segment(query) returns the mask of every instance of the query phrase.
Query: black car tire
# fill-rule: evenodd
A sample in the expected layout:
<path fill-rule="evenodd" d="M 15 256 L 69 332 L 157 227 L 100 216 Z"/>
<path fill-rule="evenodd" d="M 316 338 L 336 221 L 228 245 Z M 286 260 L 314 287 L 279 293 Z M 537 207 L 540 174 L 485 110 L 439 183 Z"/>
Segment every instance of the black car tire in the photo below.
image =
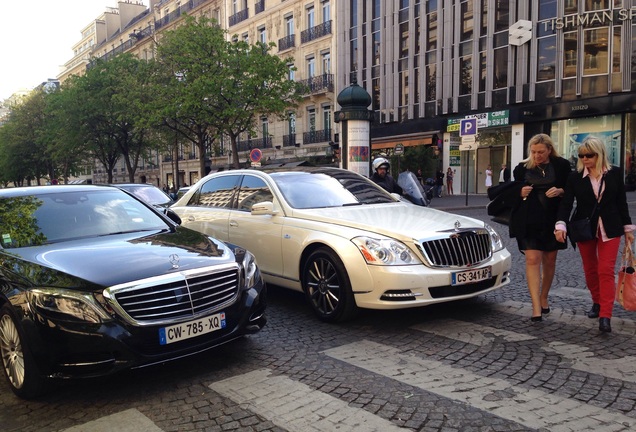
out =
<path fill-rule="evenodd" d="M 3 372 L 8 383 L 14 393 L 18 396 L 25 399 L 31 399 L 41 394 L 46 391 L 46 382 L 44 378 L 40 373 L 27 344 L 24 334 L 12 310 L 10 305 L 6 304 L 0 310 L 0 355 Z"/>
<path fill-rule="evenodd" d="M 327 322 L 340 322 L 348 320 L 354 317 L 358 310 L 356 306 L 347 272 L 339 257 L 332 250 L 322 247 L 311 253 L 304 263 L 302 271 L 302 284 L 304 293 L 312 308 L 320 320 Z"/>

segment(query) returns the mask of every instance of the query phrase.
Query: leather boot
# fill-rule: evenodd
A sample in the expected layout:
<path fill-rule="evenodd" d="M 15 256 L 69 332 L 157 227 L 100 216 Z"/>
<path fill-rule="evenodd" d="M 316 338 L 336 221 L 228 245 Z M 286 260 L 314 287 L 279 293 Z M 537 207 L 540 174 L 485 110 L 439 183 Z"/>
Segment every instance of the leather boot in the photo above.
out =
<path fill-rule="evenodd" d="M 608 333 L 612 331 L 611 330 L 610 318 L 606 318 L 604 317 L 599 319 L 599 330 L 602 332 Z"/>
<path fill-rule="evenodd" d="M 588 318 L 597 318 L 599 317 L 600 309 L 600 304 L 596 303 L 594 303 L 592 307 L 587 313 Z"/>

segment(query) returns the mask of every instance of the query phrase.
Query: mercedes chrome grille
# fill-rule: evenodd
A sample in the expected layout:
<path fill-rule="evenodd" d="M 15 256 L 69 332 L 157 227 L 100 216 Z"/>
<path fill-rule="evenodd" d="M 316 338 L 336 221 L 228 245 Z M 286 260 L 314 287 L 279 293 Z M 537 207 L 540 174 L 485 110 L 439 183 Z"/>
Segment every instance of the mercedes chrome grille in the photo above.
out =
<path fill-rule="evenodd" d="M 486 230 L 477 229 L 479 230 L 469 230 L 449 233 L 447 237 L 429 240 L 424 240 L 417 242 L 418 247 L 430 265 L 434 267 L 471 267 L 477 265 L 490 258 L 492 254 L 490 235 Z"/>
<path fill-rule="evenodd" d="M 240 278 L 238 264 L 227 265 L 179 272 L 125 284 L 108 288 L 104 293 L 110 304 L 116 310 L 128 321 L 136 325 L 150 325 L 188 319 L 207 314 L 232 302 L 238 295 Z"/>

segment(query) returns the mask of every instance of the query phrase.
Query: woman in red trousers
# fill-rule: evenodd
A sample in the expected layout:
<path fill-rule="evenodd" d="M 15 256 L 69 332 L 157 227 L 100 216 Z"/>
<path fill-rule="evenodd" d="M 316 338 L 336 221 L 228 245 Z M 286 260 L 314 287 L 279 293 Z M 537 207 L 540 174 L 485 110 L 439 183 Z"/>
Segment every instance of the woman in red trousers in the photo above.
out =
<path fill-rule="evenodd" d="M 568 179 L 563 198 L 560 204 L 555 227 L 555 237 L 560 242 L 566 242 L 566 223 L 569 219 L 576 198 L 577 208 L 571 220 L 577 220 L 589 217 L 595 236 L 592 240 L 576 242 L 582 259 L 586 282 L 593 301 L 593 307 L 586 313 L 589 318 L 599 318 L 599 331 L 604 332 L 611 332 L 611 320 L 615 295 L 615 275 L 614 270 L 621 239 L 625 234 L 625 241 L 630 243 L 634 241 L 634 230 L 628 209 L 622 171 L 618 168 L 610 165 L 604 143 L 598 137 L 589 136 L 579 145 L 578 153 L 577 171 L 572 173 Z"/>

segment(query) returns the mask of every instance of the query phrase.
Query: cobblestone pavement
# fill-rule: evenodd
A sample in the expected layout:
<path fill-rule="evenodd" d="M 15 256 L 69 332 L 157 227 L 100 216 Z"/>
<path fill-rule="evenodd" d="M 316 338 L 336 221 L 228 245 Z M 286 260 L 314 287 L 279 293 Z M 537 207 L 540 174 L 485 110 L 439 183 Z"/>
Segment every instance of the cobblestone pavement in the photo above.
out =
<path fill-rule="evenodd" d="M 259 333 L 201 355 L 155 367 L 132 371 L 105 379 L 66 383 L 40 400 L 24 401 L 14 397 L 4 382 L 0 381 L 0 431 L 302 431 L 531 431 L 636 430 L 636 314 L 616 306 L 612 334 L 599 334 L 597 320 L 589 320 L 583 313 L 590 305 L 578 253 L 570 248 L 559 253 L 556 276 L 551 297 L 551 312 L 541 324 L 528 321 L 531 311 L 524 276 L 524 261 L 513 240 L 508 239 L 507 228 L 496 224 L 513 256 L 512 282 L 507 287 L 472 300 L 403 311 L 365 311 L 354 321 L 335 326 L 317 322 L 299 294 L 271 286 L 267 326 Z M 434 199 L 432 206 L 488 221 L 485 196 L 470 196 L 466 207 L 463 196 Z"/>

